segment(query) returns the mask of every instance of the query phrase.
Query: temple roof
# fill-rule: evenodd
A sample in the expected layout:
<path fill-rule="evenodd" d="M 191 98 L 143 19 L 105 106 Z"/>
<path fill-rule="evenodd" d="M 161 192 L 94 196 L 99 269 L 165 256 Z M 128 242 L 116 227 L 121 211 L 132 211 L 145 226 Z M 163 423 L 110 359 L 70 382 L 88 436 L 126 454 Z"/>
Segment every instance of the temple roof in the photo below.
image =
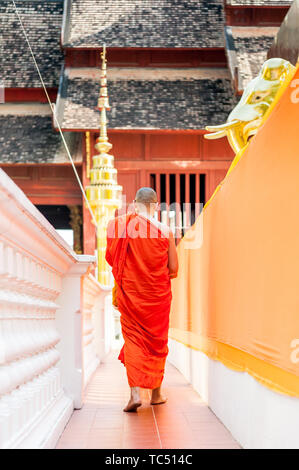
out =
<path fill-rule="evenodd" d="M 51 115 L 30 115 L 2 114 L 0 117 L 0 163 L 70 163 L 63 145 L 59 133 L 53 129 Z M 72 156 L 75 162 L 81 161 L 81 135 L 77 133 L 67 132 L 64 135 Z"/>
<path fill-rule="evenodd" d="M 264 7 L 271 6 L 287 6 L 291 5 L 292 1 L 293 0 L 226 0 L 227 5 L 240 6 L 266 6 Z"/>
<path fill-rule="evenodd" d="M 237 80 L 238 90 L 243 90 L 251 80 L 257 76 L 263 63 L 267 60 L 267 53 L 270 48 L 277 33 L 278 29 L 277 27 L 226 27 L 226 42 L 228 61 L 232 76 L 235 78 L 236 69 L 237 67 Z"/>
<path fill-rule="evenodd" d="M 109 47 L 193 47 L 224 47 L 223 27 L 224 21 L 223 0 L 207 0 L 203 1 L 191 0 L 97 0 L 96 6 L 94 0 L 72 0 L 68 17 L 63 31 L 63 47 L 79 47 L 98 48 L 104 43 Z"/>
<path fill-rule="evenodd" d="M 23 1 L 17 0 L 16 5 L 25 29 L 46 86 L 51 87 L 58 87 L 59 81 L 60 70 L 63 57 L 60 48 L 60 39 L 63 8 L 63 2 L 60 0 L 49 1 L 43 0 L 31 0 Z M 1 81 L 5 87 L 41 87 L 40 80 L 35 68 L 32 58 L 12 2 L 9 0 L 5 0 L 0 2 L 0 34 L 2 39 L 0 59 Z"/>
<path fill-rule="evenodd" d="M 234 100 L 230 77 L 227 71 L 222 69 L 205 70 L 169 70 L 165 71 L 150 69 L 136 69 L 135 74 L 132 69 L 124 70 L 113 69 L 108 71 L 108 85 L 110 105 L 112 109 L 108 114 L 108 128 L 113 129 L 202 129 L 208 124 L 219 124 L 226 120 L 229 113 L 234 105 Z M 56 111 L 62 129 L 99 129 L 99 114 L 96 109 L 99 90 L 99 72 L 92 69 L 66 69 L 58 97 Z"/>

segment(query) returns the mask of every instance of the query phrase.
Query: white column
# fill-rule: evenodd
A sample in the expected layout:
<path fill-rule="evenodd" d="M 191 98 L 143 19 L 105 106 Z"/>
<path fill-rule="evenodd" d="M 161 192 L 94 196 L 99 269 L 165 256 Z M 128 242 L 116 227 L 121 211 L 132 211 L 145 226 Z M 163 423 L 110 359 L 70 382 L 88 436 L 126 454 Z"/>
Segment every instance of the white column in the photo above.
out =
<path fill-rule="evenodd" d="M 61 339 L 57 347 L 61 355 L 60 367 L 62 378 L 66 393 L 73 399 L 75 408 L 81 408 L 82 406 L 84 383 L 84 372 L 83 349 L 85 349 L 86 335 L 86 323 L 84 326 L 84 302 L 83 297 L 85 284 L 83 275 L 85 274 L 90 263 L 88 262 L 82 262 L 72 266 L 70 270 L 66 273 L 62 281 L 62 291 L 57 301 L 59 305 L 56 318 L 56 323 Z"/>
<path fill-rule="evenodd" d="M 83 356 L 84 378 L 84 387 L 87 384 L 92 374 L 104 356 L 110 351 L 112 343 L 112 338 L 113 334 L 111 325 L 113 321 L 113 317 L 111 309 L 112 296 L 111 295 L 111 288 L 106 287 L 99 284 L 95 277 L 90 274 L 84 277 L 83 290 Z"/>

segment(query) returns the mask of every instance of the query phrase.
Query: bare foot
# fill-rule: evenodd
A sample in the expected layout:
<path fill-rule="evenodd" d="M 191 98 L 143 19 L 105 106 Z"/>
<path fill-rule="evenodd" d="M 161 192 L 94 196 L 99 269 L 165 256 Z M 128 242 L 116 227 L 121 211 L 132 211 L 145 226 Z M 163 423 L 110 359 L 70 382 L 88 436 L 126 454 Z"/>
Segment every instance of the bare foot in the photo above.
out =
<path fill-rule="evenodd" d="M 140 392 L 140 388 L 138 387 L 131 387 L 131 394 L 130 399 L 127 405 L 123 410 L 123 411 L 128 412 L 134 412 L 138 409 L 137 408 L 141 406 Z"/>
<path fill-rule="evenodd" d="M 161 395 L 162 396 L 158 397 L 154 400 L 152 399 L 150 403 L 151 405 L 155 405 L 162 404 L 167 402 L 167 397 L 165 397 Z"/>
<path fill-rule="evenodd" d="M 136 409 L 142 405 L 141 401 L 137 401 L 137 402 L 132 399 L 130 399 L 127 405 L 123 410 L 125 412 L 134 412 L 138 410 Z"/>
<path fill-rule="evenodd" d="M 157 388 L 152 390 L 152 395 L 150 404 L 152 405 L 156 405 L 166 403 L 167 399 L 166 397 L 161 394 L 161 387 L 159 387 Z"/>

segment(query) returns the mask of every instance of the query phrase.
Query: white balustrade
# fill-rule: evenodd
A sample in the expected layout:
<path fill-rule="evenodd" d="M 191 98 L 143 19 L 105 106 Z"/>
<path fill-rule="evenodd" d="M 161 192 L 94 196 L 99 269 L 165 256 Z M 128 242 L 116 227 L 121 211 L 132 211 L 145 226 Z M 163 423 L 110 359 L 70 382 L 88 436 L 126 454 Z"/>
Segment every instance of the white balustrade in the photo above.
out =
<path fill-rule="evenodd" d="M 80 308 L 82 293 L 80 289 L 75 304 L 70 290 L 65 297 L 63 290 L 70 279 L 70 287 L 75 281 L 80 286 L 82 278 L 96 258 L 76 255 L 6 174 L 0 169 L 0 448 L 33 447 L 53 447 L 72 412 L 76 397 L 80 390 L 74 387 L 65 372 L 66 368 L 74 374 L 82 374 L 82 364 L 78 361 L 73 364 L 72 357 L 76 355 L 76 347 L 81 348 L 81 332 L 75 326 Z M 84 313 L 86 320 L 84 327 L 84 350 L 96 363 L 95 344 L 91 311 L 93 307 L 92 301 Z M 69 342 L 69 335 L 73 335 L 73 343 Z"/>
<path fill-rule="evenodd" d="M 110 323 L 113 319 L 110 306 L 111 304 L 111 289 L 101 286 L 95 278 L 90 274 L 84 277 L 83 292 L 83 356 L 84 378 L 84 385 L 86 386 L 92 374 L 98 365 L 103 356 L 110 350 L 113 339 L 113 332 L 110 327 Z"/>

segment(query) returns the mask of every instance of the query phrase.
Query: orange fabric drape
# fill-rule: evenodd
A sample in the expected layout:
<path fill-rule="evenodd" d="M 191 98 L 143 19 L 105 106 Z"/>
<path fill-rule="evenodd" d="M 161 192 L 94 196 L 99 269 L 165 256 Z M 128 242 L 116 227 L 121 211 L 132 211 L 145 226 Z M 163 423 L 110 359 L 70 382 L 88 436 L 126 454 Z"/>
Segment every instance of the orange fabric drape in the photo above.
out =
<path fill-rule="evenodd" d="M 180 268 L 178 278 L 174 281 L 170 336 L 193 348 L 197 349 L 235 369 L 247 371 L 271 389 L 299 397 L 299 367 L 294 350 L 299 334 L 299 215 L 299 73 L 298 68 L 295 75 L 276 105 L 233 169 L 227 176 L 186 237 L 180 243 L 178 249 Z M 201 230 L 203 234 L 202 240 L 196 243 L 190 241 Z"/>
<path fill-rule="evenodd" d="M 168 339 L 169 317 L 171 298 L 171 289 L 168 266 L 168 253 L 169 239 L 154 224 L 144 217 L 131 214 L 122 218 L 118 218 L 111 222 L 108 231 L 106 259 L 112 266 L 114 276 L 118 286 L 116 291 L 118 308 L 121 314 L 121 323 L 124 340 L 124 346 L 121 351 L 119 357 L 126 367 L 129 385 L 152 389 L 160 386 L 163 379 L 165 363 L 168 352 Z M 114 236 L 116 225 L 119 229 L 118 237 Z"/>

